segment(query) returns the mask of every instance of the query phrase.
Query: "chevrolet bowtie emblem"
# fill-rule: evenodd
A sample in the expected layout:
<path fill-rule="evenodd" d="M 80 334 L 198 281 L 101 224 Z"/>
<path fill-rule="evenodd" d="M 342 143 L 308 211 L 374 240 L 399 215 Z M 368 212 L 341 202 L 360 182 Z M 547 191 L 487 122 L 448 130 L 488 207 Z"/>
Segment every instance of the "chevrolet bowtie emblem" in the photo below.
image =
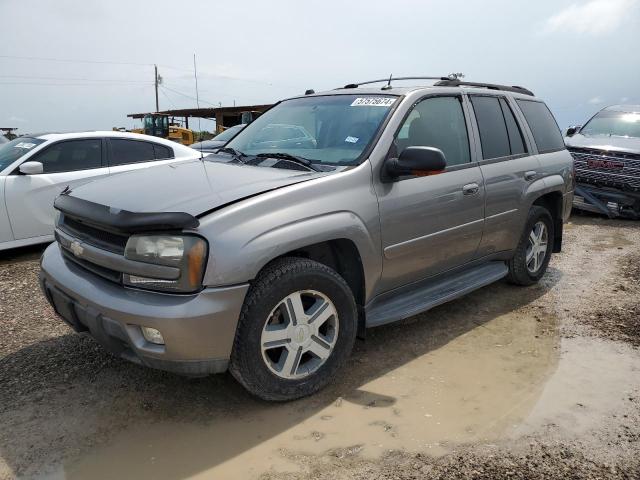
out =
<path fill-rule="evenodd" d="M 71 252 L 77 257 L 81 256 L 84 250 L 84 249 L 80 243 L 76 241 L 72 241 L 69 248 L 70 248 Z"/>

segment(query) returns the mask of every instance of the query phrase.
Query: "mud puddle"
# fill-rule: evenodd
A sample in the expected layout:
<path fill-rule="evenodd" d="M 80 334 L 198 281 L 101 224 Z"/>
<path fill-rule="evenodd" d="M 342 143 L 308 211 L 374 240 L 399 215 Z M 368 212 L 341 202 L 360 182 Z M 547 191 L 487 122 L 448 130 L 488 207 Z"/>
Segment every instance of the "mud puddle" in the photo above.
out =
<path fill-rule="evenodd" d="M 212 415 L 201 422 L 161 422 L 134 426 L 112 438 L 109 444 L 91 451 L 80 460 L 68 462 L 49 477 L 73 479 L 96 478 L 254 478 L 267 471 L 294 471 L 300 467 L 287 459 L 294 453 L 346 455 L 355 453 L 367 457 L 376 457 L 392 448 L 441 454 L 456 444 L 497 439 L 524 420 L 537 403 L 546 383 L 556 370 L 559 356 L 555 320 L 549 317 L 508 312 L 471 326 L 462 334 L 444 339 L 439 347 L 417 356 L 411 354 L 420 338 L 397 340 L 416 332 L 423 333 L 424 325 L 400 325 L 383 330 L 376 335 L 390 337 L 388 343 L 374 338 L 374 352 L 357 352 L 353 359 L 356 365 L 373 361 L 377 354 L 408 355 L 410 359 L 349 391 L 341 392 L 340 386 L 332 392 L 290 404 L 269 404 L 248 400 L 231 414 Z M 455 313 L 462 315 L 469 312 L 464 308 Z M 439 332 L 432 329 L 430 334 L 438 336 Z M 405 348 L 408 352 L 393 351 Z"/>

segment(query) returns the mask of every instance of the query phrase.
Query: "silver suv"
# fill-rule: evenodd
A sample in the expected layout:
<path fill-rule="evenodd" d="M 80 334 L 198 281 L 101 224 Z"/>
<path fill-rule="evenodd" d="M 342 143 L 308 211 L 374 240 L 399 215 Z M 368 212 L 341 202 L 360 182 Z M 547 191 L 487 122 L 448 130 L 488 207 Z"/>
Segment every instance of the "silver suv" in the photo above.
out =
<path fill-rule="evenodd" d="M 364 336 L 365 329 L 404 319 L 503 278 L 520 285 L 532 285 L 544 275 L 552 252 L 560 252 L 564 222 L 570 213 L 573 193 L 573 164 L 556 123 L 546 105 L 525 88 L 463 82 L 444 77 L 429 86 L 403 87 L 366 82 L 319 94 L 313 93 L 282 101 L 258 118 L 215 154 L 191 162 L 161 166 L 115 176 L 66 192 L 57 198 L 56 240 L 42 255 L 41 285 L 54 310 L 77 331 L 87 331 L 115 355 L 150 367 L 197 376 L 229 370 L 251 393 L 268 400 L 288 400 L 308 395 L 323 387 L 347 361 L 357 336 Z"/>

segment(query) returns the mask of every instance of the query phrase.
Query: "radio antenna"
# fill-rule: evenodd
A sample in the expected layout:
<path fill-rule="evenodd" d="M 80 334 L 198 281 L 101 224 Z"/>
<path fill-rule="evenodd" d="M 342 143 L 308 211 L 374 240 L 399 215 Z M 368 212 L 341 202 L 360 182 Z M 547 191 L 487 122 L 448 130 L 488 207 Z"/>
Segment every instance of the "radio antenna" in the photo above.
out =
<path fill-rule="evenodd" d="M 390 74 L 387 85 L 382 87 L 382 90 L 388 90 L 392 88 L 391 84 L 392 78 L 392 74 Z"/>
<path fill-rule="evenodd" d="M 195 81 L 196 101 L 197 106 L 198 110 L 200 109 L 199 100 L 198 80 L 197 73 L 196 59 L 196 55 L 194 52 L 193 56 L 194 74 Z M 202 135 L 201 124 L 201 118 L 202 117 L 198 116 L 198 130 L 200 135 Z M 204 157 L 203 154 L 202 138 L 200 138 L 200 151 L 201 155 L 200 159 L 203 160 Z"/>

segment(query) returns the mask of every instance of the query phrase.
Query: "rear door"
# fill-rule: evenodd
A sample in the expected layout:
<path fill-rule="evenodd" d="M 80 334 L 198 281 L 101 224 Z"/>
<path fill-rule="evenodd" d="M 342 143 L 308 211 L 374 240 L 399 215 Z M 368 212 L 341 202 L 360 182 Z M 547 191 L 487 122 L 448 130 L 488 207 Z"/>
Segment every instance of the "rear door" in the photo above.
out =
<path fill-rule="evenodd" d="M 122 138 L 108 138 L 109 152 L 109 161 L 108 159 L 110 173 L 117 173 L 175 161 L 173 148 L 159 143 L 141 140 Z"/>
<path fill-rule="evenodd" d="M 82 138 L 84 139 L 65 140 L 54 143 L 32 156 L 27 160 L 43 163 L 43 174 L 22 175 L 17 168 L 6 177 L 5 192 L 6 207 L 14 236 L 17 240 L 53 234 L 53 224 L 54 214 L 53 203 L 55 199 L 67 186 L 73 188 L 98 178 L 108 175 L 108 169 L 104 163 L 104 146 L 102 138 Z"/>
<path fill-rule="evenodd" d="M 529 184 L 537 178 L 539 167 L 538 158 L 533 154 L 517 118 L 510 97 L 502 95 L 479 95 L 468 95 L 476 122 L 476 130 L 479 136 L 480 158 L 480 166 L 485 182 L 486 193 L 485 208 L 485 222 L 483 238 L 476 256 L 480 257 L 506 250 L 511 250 L 518 244 L 522 231 L 524 210 L 528 208 L 525 202 L 525 195 Z"/>
<path fill-rule="evenodd" d="M 388 290 L 444 271 L 466 263 L 473 258 L 482 237 L 484 204 L 484 183 L 479 166 L 474 160 L 469 135 L 469 116 L 461 95 L 428 96 L 418 102 L 407 115 L 402 125 L 396 134 L 390 157 L 395 157 L 405 148 L 411 146 L 429 146 L 439 148 L 445 154 L 447 165 L 445 172 L 431 176 L 405 177 L 391 183 L 381 183 L 377 185 L 381 223 L 381 231 L 384 255 L 383 262 L 382 289 Z"/>

